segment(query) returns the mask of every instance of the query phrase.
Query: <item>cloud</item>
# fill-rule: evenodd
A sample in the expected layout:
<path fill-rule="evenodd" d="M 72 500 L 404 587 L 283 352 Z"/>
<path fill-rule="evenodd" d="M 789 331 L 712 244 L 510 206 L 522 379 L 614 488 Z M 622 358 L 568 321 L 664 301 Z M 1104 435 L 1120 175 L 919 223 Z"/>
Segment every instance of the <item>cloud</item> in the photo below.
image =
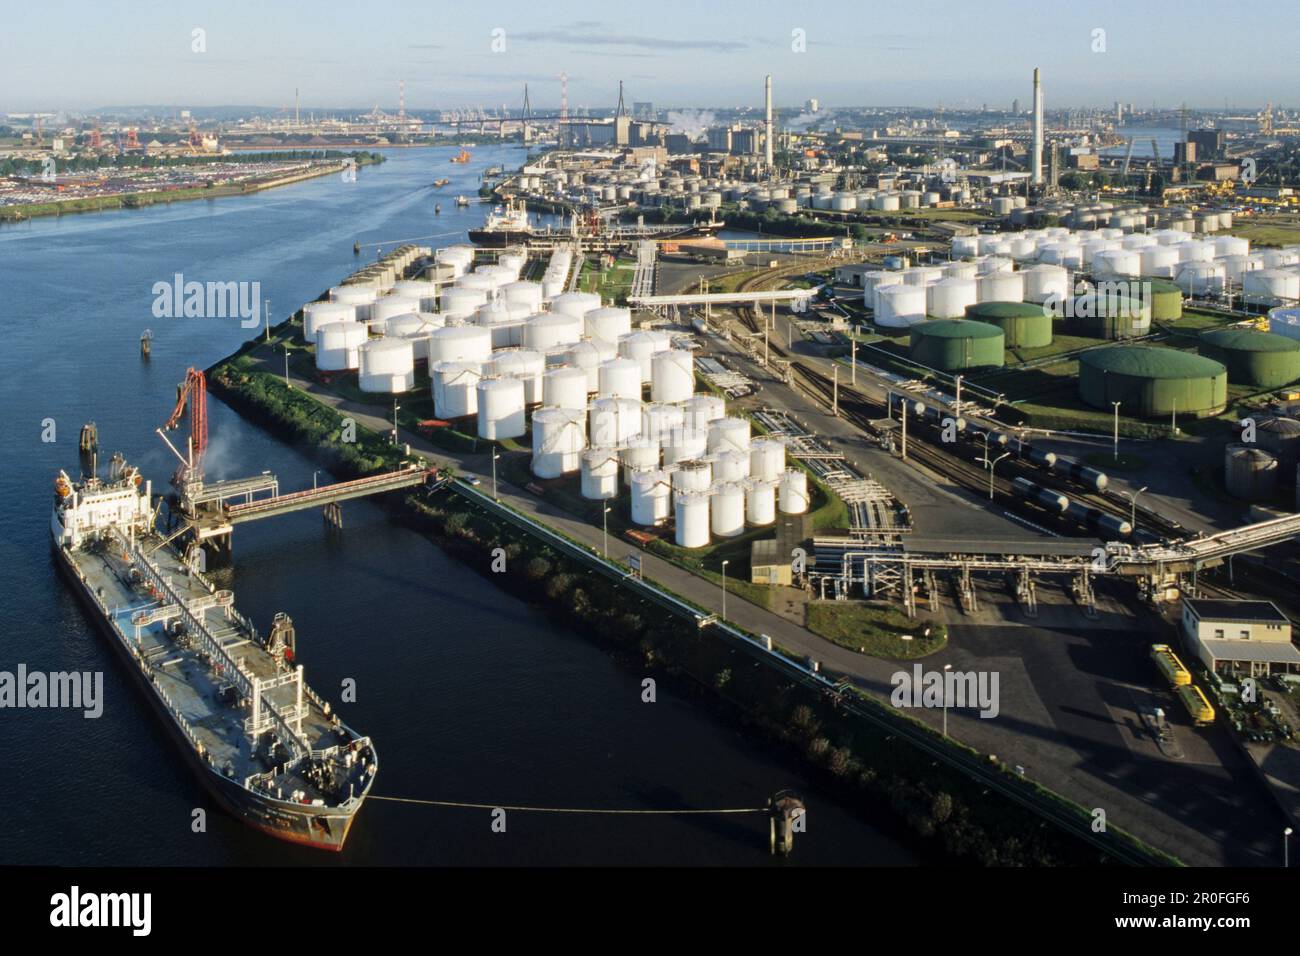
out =
<path fill-rule="evenodd" d="M 627 47 L 669 50 L 704 50 L 716 52 L 735 52 L 748 48 L 747 42 L 704 39 L 696 40 L 675 39 L 597 32 L 599 24 L 585 23 L 558 30 L 525 31 L 509 33 L 509 39 L 546 43 L 565 43 L 580 47 Z"/>

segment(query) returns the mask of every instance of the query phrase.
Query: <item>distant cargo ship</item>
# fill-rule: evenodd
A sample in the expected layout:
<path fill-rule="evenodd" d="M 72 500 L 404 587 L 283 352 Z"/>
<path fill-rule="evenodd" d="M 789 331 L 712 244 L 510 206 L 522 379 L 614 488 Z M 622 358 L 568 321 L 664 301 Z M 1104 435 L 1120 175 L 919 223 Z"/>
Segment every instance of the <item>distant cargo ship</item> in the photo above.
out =
<path fill-rule="evenodd" d="M 150 482 L 116 456 L 107 481 L 94 477 L 74 483 L 61 471 L 55 481 L 51 530 L 58 563 L 138 685 L 186 761 L 221 806 L 244 822 L 278 839 L 339 852 L 377 773 L 377 755 L 369 739 L 357 735 L 304 683 L 302 666 L 295 663 L 293 624 L 281 614 L 264 637 L 234 608 L 232 592 L 216 589 L 156 530 Z"/>
<path fill-rule="evenodd" d="M 525 203 L 521 201 L 508 201 L 505 205 L 495 207 L 489 214 L 482 228 L 469 230 L 468 237 L 471 242 L 484 247 L 501 247 L 536 241 L 576 238 L 631 242 L 642 239 L 681 239 L 713 235 L 725 227 L 725 222 L 719 221 L 685 224 L 679 223 L 607 225 L 592 215 L 578 219 L 571 229 L 531 226 Z"/>

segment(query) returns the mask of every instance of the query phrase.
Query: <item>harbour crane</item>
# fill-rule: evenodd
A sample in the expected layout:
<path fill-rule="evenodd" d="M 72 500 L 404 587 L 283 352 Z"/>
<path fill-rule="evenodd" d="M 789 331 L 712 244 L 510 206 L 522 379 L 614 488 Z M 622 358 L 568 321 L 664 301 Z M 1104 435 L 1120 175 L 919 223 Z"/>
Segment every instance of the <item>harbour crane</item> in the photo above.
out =
<path fill-rule="evenodd" d="M 1130 166 L 1134 143 L 1134 137 L 1129 137 L 1127 143 L 1126 151 L 1122 165 L 1121 178 L 1126 179 L 1128 175 Z"/>
<path fill-rule="evenodd" d="M 177 403 L 170 416 L 158 433 L 182 463 L 171 481 L 183 493 L 187 484 L 202 484 L 202 459 L 208 443 L 208 430 L 206 410 L 206 383 L 204 372 L 191 367 L 187 371 L 185 381 L 178 386 Z M 177 427 L 188 406 L 191 432 L 188 441 L 187 455 L 182 455 L 164 433 Z"/>

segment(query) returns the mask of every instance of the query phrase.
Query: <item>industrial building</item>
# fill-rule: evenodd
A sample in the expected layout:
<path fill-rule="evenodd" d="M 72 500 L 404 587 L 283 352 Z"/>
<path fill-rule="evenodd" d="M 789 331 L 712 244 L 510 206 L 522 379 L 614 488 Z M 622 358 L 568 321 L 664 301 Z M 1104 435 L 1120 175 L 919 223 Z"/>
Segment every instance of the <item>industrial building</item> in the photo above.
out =
<path fill-rule="evenodd" d="M 1222 675 L 1240 673 L 1257 677 L 1277 673 L 1300 673 L 1300 652 L 1291 642 L 1291 621 L 1272 602 L 1256 600 L 1226 600 L 1184 599 L 1181 622 L 1184 633 L 1202 662 L 1210 671 Z"/>
<path fill-rule="evenodd" d="M 912 325 L 909 331 L 910 353 L 912 359 L 921 365 L 947 372 L 1000 367 L 1004 364 L 1004 334 L 1000 327 L 980 321 L 952 319 L 935 319 Z"/>
<path fill-rule="evenodd" d="M 1238 328 L 1225 328 L 1203 331 L 1198 338 L 1198 353 L 1227 367 L 1229 383 L 1256 386 L 1262 388 L 1276 388 L 1300 379 L 1300 341 L 1272 333 Z"/>
<path fill-rule="evenodd" d="M 1191 416 L 1199 418 L 1220 414 L 1227 404 L 1227 369 L 1217 361 L 1172 349 L 1132 345 L 1125 345 L 1088 352 L 1079 358 L 1079 396 L 1087 405 L 1109 412 L 1118 402 L 1124 415 L 1137 417 Z"/>

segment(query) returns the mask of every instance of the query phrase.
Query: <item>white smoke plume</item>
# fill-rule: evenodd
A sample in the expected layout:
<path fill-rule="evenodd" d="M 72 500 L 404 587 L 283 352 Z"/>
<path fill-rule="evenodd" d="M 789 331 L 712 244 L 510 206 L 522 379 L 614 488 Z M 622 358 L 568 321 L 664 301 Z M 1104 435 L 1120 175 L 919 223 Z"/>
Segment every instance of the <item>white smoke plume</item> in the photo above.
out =
<path fill-rule="evenodd" d="M 683 134 L 693 141 L 701 139 L 709 127 L 716 124 L 716 117 L 712 111 L 702 110 L 683 110 L 679 111 L 670 111 L 667 115 L 667 120 L 671 125 L 670 133 Z"/>

